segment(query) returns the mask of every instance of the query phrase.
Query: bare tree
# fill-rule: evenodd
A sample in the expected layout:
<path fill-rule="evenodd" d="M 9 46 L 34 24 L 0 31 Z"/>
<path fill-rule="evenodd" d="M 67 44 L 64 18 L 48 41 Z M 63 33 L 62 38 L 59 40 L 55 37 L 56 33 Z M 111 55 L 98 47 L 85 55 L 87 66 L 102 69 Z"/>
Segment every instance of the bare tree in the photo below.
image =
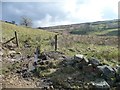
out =
<path fill-rule="evenodd" d="M 32 19 L 29 18 L 25 16 L 24 15 L 21 19 L 20 24 L 21 25 L 28 27 L 31 27 L 32 25 Z"/>

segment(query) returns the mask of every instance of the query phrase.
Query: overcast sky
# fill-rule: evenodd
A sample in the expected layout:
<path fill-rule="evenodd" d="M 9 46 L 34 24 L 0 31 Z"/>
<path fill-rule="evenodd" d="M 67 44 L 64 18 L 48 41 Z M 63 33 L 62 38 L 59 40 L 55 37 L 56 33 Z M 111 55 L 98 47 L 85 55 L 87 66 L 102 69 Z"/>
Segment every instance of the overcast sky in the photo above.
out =
<path fill-rule="evenodd" d="M 118 1 L 120 0 L 34 0 L 34 2 L 31 0 L 19 0 L 15 2 L 15 0 L 5 0 L 3 1 L 2 2 L 2 18 L 3 20 L 12 21 L 16 21 L 16 23 L 19 23 L 22 16 L 26 16 L 32 19 L 34 27 L 51 26 L 69 24 L 78 23 L 89 22 L 105 20 L 116 19 L 118 18 Z"/>

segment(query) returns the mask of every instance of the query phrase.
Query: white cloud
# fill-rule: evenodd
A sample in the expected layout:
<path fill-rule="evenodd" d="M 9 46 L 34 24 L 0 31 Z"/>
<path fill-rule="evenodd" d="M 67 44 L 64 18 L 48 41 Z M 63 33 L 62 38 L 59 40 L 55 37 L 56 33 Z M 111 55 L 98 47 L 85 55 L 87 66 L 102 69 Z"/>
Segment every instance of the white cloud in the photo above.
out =
<path fill-rule="evenodd" d="M 65 24 L 76 23 L 87 22 L 98 21 L 105 20 L 109 19 L 109 15 L 108 18 L 104 18 L 104 14 L 106 13 L 104 13 L 106 9 L 110 9 L 112 13 L 113 11 L 115 15 L 116 14 L 117 17 L 118 13 L 118 1 L 120 0 L 96 0 L 98 1 L 94 0 L 86 0 L 81 3 L 78 3 L 79 0 L 65 0 L 65 2 L 61 3 L 63 7 L 61 7 L 63 11 L 67 13 L 65 18 L 60 21 L 57 21 L 57 18 L 55 17 L 49 16 L 49 15 L 45 17 L 41 22 L 40 20 L 38 24 L 44 26 L 60 25 L 61 23 L 61 25 Z M 52 23 L 52 18 L 56 18 L 56 20 L 53 22 Z M 116 16 L 114 19 L 117 18 Z"/>
<path fill-rule="evenodd" d="M 94 0 L 87 0 L 87 3 L 86 1 L 81 4 L 79 2 L 77 5 L 77 0 L 71 0 L 71 2 L 67 0 L 67 1 L 64 5 L 63 10 L 66 10 L 64 11 L 69 12 L 69 13 L 67 17 L 68 19 L 72 19 L 79 22 L 80 21 L 92 21 L 101 20 L 105 20 L 104 16 L 103 18 L 104 12 L 105 9 L 106 11 L 106 8 L 110 8 L 112 12 L 114 12 L 116 15 L 117 17 L 118 11 L 118 1 L 120 0 L 96 0 L 98 1 Z"/>
<path fill-rule="evenodd" d="M 43 16 L 42 17 L 42 20 L 40 17 L 39 20 L 34 20 L 34 26 L 38 26 L 36 27 L 43 26 L 50 26 L 61 25 L 73 23 L 90 22 L 103 20 L 112 19 L 116 19 L 118 15 L 118 1 L 120 0 L 58 0 L 26 0 L 27 1 L 23 0 L 5 0 L 7 3 L 8 1 L 15 2 L 22 2 L 20 1 L 27 2 L 49 2 L 54 2 L 56 3 L 52 3 L 52 5 L 50 6 L 47 4 L 44 3 L 42 6 L 47 5 L 47 7 L 36 6 L 35 11 L 36 9 L 36 12 L 32 11 L 33 7 L 31 7 L 31 11 L 30 13 L 28 9 L 27 11 L 16 9 L 16 14 L 20 14 L 24 12 L 23 11 L 27 13 L 33 17 L 33 16 L 36 17 L 39 15 Z M 107 16 L 106 12 L 109 8 L 109 13 L 111 13 L 110 15 L 108 14 L 108 17 L 105 17 L 103 16 Z M 116 16 L 111 16 L 114 18 L 110 18 L 111 15 L 115 15 Z M 54 6 L 54 5 L 56 4 L 56 6 Z M 55 7 L 54 11 L 53 9 Z M 53 7 L 50 7 L 52 6 L 53 5 Z M 46 8 L 48 9 L 43 9 Z M 30 8 L 29 6 L 28 8 Z M 52 12 L 49 12 L 50 11 Z"/>
<path fill-rule="evenodd" d="M 54 17 L 54 21 L 53 18 L 51 15 L 47 14 L 45 18 L 41 20 L 34 21 L 34 26 L 37 27 L 43 27 L 52 26 L 61 25 L 70 24 L 71 22 L 63 20 L 59 21 L 56 19 L 59 17 Z"/>

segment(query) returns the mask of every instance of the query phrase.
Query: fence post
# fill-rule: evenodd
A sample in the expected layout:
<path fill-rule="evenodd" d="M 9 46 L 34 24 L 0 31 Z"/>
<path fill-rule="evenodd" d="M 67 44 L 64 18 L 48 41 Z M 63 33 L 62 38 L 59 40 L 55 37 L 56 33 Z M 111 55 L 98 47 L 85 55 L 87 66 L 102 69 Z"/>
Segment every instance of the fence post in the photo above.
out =
<path fill-rule="evenodd" d="M 55 35 L 55 51 L 57 51 L 57 35 Z"/>
<path fill-rule="evenodd" d="M 18 42 L 17 33 L 15 30 L 15 35 L 17 47 L 19 46 Z"/>

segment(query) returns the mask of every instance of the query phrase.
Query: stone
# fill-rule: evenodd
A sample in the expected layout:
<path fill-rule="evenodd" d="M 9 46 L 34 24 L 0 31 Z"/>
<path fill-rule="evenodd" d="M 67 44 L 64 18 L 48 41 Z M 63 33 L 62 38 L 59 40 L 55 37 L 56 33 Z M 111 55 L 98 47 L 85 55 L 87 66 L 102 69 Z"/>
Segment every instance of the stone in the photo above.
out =
<path fill-rule="evenodd" d="M 16 54 L 16 51 L 12 50 L 13 51 L 9 51 L 8 54 Z"/>
<path fill-rule="evenodd" d="M 12 50 L 13 51 L 9 51 L 8 54 L 10 57 L 10 58 L 14 58 L 16 53 L 16 51 Z"/>
<path fill-rule="evenodd" d="M 83 65 L 88 65 L 89 62 L 87 58 L 85 57 L 83 57 L 83 60 L 82 58 L 81 62 Z"/>
<path fill-rule="evenodd" d="M 119 90 L 120 88 L 120 82 L 117 82 L 116 85 L 117 89 L 115 90 Z"/>
<path fill-rule="evenodd" d="M 45 53 L 47 57 L 47 58 L 57 60 L 61 60 L 62 58 L 62 60 L 67 57 L 64 55 L 64 53 L 56 51 L 51 51 L 49 52 L 45 52 Z"/>
<path fill-rule="evenodd" d="M 0 56 L 3 56 L 3 52 L 1 50 L 0 52 Z"/>
<path fill-rule="evenodd" d="M 10 50 L 14 50 L 14 49 L 16 46 L 16 44 L 15 44 L 11 42 L 5 46 Z"/>
<path fill-rule="evenodd" d="M 43 60 L 48 60 L 48 55 L 47 57 L 46 53 L 40 53 L 42 54 L 38 57 Z"/>
<path fill-rule="evenodd" d="M 46 64 L 42 61 L 40 61 L 39 63 L 40 65 L 44 65 Z"/>
<path fill-rule="evenodd" d="M 74 60 L 80 60 L 81 61 L 84 57 L 84 55 L 78 54 L 76 55 L 74 55 Z"/>
<path fill-rule="evenodd" d="M 115 76 L 115 71 L 112 67 L 105 65 L 101 66 L 97 66 L 98 73 L 99 71 L 101 73 L 101 77 L 105 79 L 110 85 L 113 85 L 115 82 L 116 81 Z"/>
<path fill-rule="evenodd" d="M 120 66 L 116 66 L 116 70 L 115 68 L 116 74 L 116 79 L 119 83 L 120 81 Z"/>
<path fill-rule="evenodd" d="M 102 74 L 106 77 L 114 77 L 115 76 L 115 72 L 113 68 L 109 66 L 105 65 L 101 66 L 97 66 L 97 68 L 101 73 L 102 71 Z"/>
<path fill-rule="evenodd" d="M 120 75 L 120 66 L 117 65 L 116 67 L 118 75 L 119 73 Z"/>
<path fill-rule="evenodd" d="M 99 65 L 100 65 L 100 61 L 98 59 L 92 58 L 89 60 L 90 64 L 91 64 L 95 67 Z"/>
<path fill-rule="evenodd" d="M 89 83 L 89 89 L 91 90 L 95 89 L 93 90 L 109 90 L 110 89 L 110 85 L 103 79 L 96 79 L 96 80 Z"/>
<path fill-rule="evenodd" d="M 52 86 L 51 84 L 50 89 L 51 90 L 51 89 L 54 90 L 53 84 Z"/>

